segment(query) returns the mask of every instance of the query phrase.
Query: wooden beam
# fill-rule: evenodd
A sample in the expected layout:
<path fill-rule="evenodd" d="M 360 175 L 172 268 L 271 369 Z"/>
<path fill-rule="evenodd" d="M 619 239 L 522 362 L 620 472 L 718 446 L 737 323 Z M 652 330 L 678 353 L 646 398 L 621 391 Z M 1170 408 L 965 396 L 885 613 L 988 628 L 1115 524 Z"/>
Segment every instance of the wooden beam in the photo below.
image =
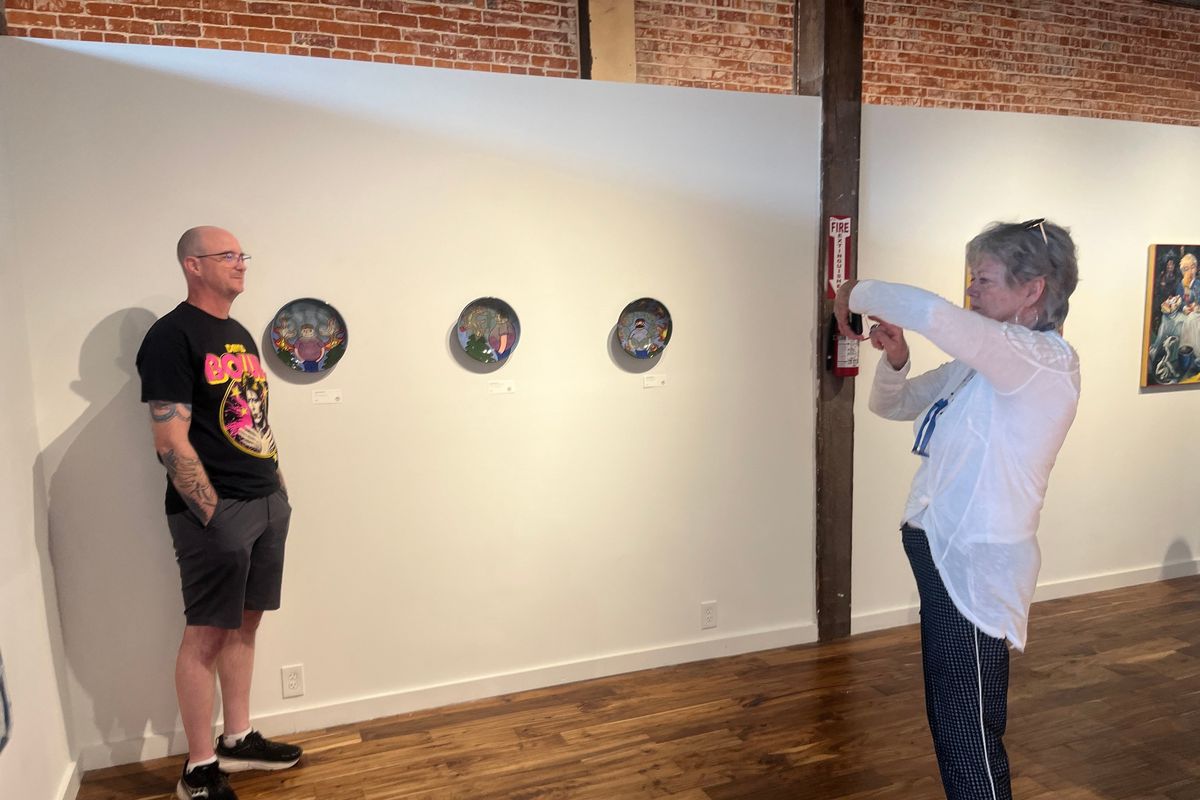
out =
<path fill-rule="evenodd" d="M 579 47 L 580 79 L 592 79 L 592 56 L 589 0 L 578 0 L 577 9 L 577 23 Z"/>
<path fill-rule="evenodd" d="M 817 0 L 794 0 L 793 7 L 794 33 L 793 40 L 793 67 L 794 77 L 793 86 L 795 94 L 807 96 L 820 96 L 824 64 L 824 3 Z"/>
<path fill-rule="evenodd" d="M 822 104 L 820 260 L 818 267 L 819 343 L 825 346 L 833 302 L 827 298 L 825 268 L 830 216 L 850 216 L 852 241 L 846 276 L 855 276 L 858 231 L 858 198 L 863 58 L 864 0 L 817 0 L 809 5 L 823 5 L 821 91 Z M 819 370 L 816 435 L 816 602 L 819 639 L 825 641 L 844 637 L 850 634 L 852 522 L 853 516 L 854 379 L 839 378 L 823 368 Z"/>

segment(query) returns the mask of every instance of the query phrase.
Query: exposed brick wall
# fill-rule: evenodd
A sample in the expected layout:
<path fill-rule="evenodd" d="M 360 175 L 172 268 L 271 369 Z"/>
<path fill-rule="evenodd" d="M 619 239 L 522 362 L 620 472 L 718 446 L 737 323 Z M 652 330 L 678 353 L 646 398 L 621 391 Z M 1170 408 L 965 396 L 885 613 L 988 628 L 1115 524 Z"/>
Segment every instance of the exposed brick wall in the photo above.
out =
<path fill-rule="evenodd" d="M 312 0 L 308 2 L 286 2 L 282 0 L 142 0 L 135 2 L 75 0 L 7 0 L 8 33 L 17 36 L 213 48 L 327 57 L 546 76 L 577 77 L 579 72 L 576 1 L 458 0 L 450 2 L 407 2 L 403 0 Z"/>
<path fill-rule="evenodd" d="M 1031 112 L 1200 125 L 1200 10 L 1148 0 L 866 0 L 864 99 L 867 103 Z M 443 0 L 437 3 L 402 0 L 136 0 L 7 0 L 8 31 L 11 35 L 249 50 L 563 77 L 579 75 L 577 0 Z M 792 91 L 793 3 L 764 0 L 635 0 L 637 77 L 639 82 L 762 92 Z"/>
<path fill-rule="evenodd" d="M 793 85 L 793 6 L 791 2 L 771 2 L 767 0 L 639 0 L 635 5 L 635 37 L 637 82 L 759 92 L 790 93 Z"/>
<path fill-rule="evenodd" d="M 961 0 L 866 0 L 864 103 L 997 110 L 1200 125 L 1200 10 L 1145 0 L 1024 0 L 1020 2 Z"/>

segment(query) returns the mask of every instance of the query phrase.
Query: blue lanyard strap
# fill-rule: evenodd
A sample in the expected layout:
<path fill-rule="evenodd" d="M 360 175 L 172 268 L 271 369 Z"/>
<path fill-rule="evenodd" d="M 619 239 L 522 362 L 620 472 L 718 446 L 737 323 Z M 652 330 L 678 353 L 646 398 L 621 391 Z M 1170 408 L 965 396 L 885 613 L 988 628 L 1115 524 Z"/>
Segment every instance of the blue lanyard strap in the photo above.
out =
<path fill-rule="evenodd" d="M 937 400 L 928 410 L 917 432 L 911 453 L 922 457 L 929 457 L 928 447 L 936 426 L 937 419 L 957 393 L 973 378 L 976 372 L 972 369 L 952 392 L 947 397 Z"/>
<path fill-rule="evenodd" d="M 949 398 L 942 398 L 932 405 L 927 412 L 923 421 L 917 433 L 911 453 L 923 457 L 930 457 L 927 449 L 936 425 L 937 418 L 949 404 Z"/>

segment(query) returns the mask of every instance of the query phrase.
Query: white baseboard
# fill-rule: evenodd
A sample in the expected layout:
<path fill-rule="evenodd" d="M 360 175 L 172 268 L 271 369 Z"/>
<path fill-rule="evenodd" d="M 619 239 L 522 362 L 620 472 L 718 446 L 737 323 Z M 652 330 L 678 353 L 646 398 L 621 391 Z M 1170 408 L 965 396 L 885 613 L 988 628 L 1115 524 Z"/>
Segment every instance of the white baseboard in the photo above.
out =
<path fill-rule="evenodd" d="M 852 614 L 851 623 L 852 635 L 864 633 L 917 623 L 919 621 L 918 606 L 914 605 L 858 614 Z"/>
<path fill-rule="evenodd" d="M 61 800 L 75 800 L 78 794 L 81 782 L 82 772 L 78 761 L 74 761 L 69 764 L 62 778 L 57 796 Z"/>
<path fill-rule="evenodd" d="M 707 639 L 538 667 L 526 670 L 328 703 L 254 718 L 254 725 L 268 735 L 281 735 L 330 727 L 500 695 L 636 671 L 817 641 L 817 625 L 812 623 L 758 631 L 717 639 Z M 181 728 L 166 734 L 150 734 L 135 739 L 85 746 L 78 759 L 83 771 L 180 754 L 186 751 L 186 741 Z"/>
<path fill-rule="evenodd" d="M 1096 592 L 1200 574 L 1200 559 L 1101 574 L 1079 578 L 1073 578 L 1039 584 L 1035 593 L 1034 602 Z"/>
<path fill-rule="evenodd" d="M 1200 574 L 1200 559 L 1182 562 L 1059 580 L 1039 584 L 1035 592 L 1034 603 L 1049 600 L 1132 586 L 1158 581 Z M 918 607 L 914 605 L 852 615 L 852 631 L 856 634 L 911 624 L 919 622 Z"/>

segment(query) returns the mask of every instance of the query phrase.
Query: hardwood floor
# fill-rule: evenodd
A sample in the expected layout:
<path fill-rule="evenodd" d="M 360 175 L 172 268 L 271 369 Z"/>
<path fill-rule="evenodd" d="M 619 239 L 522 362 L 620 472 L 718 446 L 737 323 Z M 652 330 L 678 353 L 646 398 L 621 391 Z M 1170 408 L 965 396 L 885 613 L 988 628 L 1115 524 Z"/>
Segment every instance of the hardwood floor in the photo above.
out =
<path fill-rule="evenodd" d="M 592 680 L 288 737 L 307 749 L 300 766 L 282 773 L 245 773 L 231 777 L 241 800 L 381 800 L 455 798 L 510 800 L 673 798 L 677 800 L 865 800 L 869 798 L 936 800 L 943 797 L 924 717 L 918 631 L 912 625 L 824 645 L 806 645 Z M 1037 604 L 1032 615 L 1029 652 L 1012 658 L 1008 743 L 1017 800 L 1200 800 L 1200 576 Z M 169 796 L 182 759 L 173 758 L 88 773 L 78 800 L 128 800 Z"/>

